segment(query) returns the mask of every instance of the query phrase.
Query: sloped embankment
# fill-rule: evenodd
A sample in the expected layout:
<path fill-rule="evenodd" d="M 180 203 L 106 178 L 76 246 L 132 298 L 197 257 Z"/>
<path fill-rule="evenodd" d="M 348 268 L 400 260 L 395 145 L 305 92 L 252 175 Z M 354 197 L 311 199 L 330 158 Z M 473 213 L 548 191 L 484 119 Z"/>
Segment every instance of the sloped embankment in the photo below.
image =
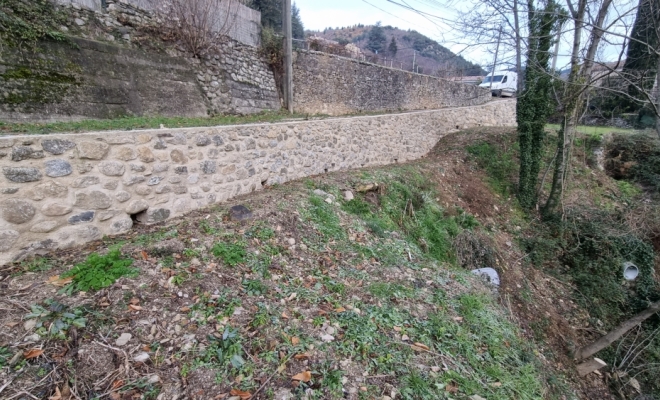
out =
<path fill-rule="evenodd" d="M 319 176 L 282 185 L 155 226 L 142 226 L 132 235 L 105 239 L 78 249 L 61 251 L 2 269 L 0 360 L 3 398 L 15 398 L 25 392 L 39 398 L 110 398 L 287 399 L 291 398 L 410 399 L 537 399 L 570 392 L 539 356 L 539 349 L 524 336 L 488 286 L 457 265 L 466 264 L 465 252 L 456 252 L 455 243 L 482 243 L 481 260 L 505 271 L 515 258 L 498 209 L 511 211 L 507 200 L 491 193 L 457 141 L 446 151 L 419 162 Z M 241 221 L 230 218 L 230 207 L 241 204 L 251 209 L 253 218 Z M 345 199 L 346 190 L 351 190 L 354 200 Z"/>

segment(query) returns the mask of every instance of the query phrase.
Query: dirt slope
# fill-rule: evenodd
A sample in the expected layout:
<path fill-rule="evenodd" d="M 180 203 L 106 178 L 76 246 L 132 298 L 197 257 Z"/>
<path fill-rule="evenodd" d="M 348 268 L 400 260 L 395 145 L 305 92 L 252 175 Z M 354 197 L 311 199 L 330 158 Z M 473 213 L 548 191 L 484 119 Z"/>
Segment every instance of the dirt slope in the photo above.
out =
<path fill-rule="evenodd" d="M 36 398 L 185 399 L 341 399 L 452 399 L 478 396 L 488 399 L 607 399 L 610 394 L 598 376 L 581 381 L 575 378 L 568 343 L 579 344 L 582 339 L 574 332 L 585 316 L 572 302 L 560 300 L 572 289 L 539 271 L 523 268 L 524 257 L 515 244 L 514 235 L 528 225 L 507 196 L 495 194 L 484 174 L 465 150 L 467 145 L 486 140 L 512 144 L 512 131 L 479 129 L 447 136 L 426 159 L 404 165 L 329 174 L 274 187 L 158 226 L 138 226 L 135 232 L 0 269 L 0 397 L 4 399 Z M 112 269 L 122 260 L 132 260 L 133 273 L 98 291 L 77 292 L 64 275 L 75 265 L 85 261 L 90 253 L 107 254 L 110 247 L 121 250 Z M 467 270 L 490 265 L 502 273 L 502 286 L 498 294 Z M 229 210 L 237 204 L 252 210 L 253 219 L 232 221 Z M 357 192 L 373 182 L 380 184 L 377 190 Z M 345 201 L 345 190 L 351 190 L 356 200 Z M 84 278 L 81 271 L 72 283 Z M 106 279 L 103 273 L 90 279 Z"/>

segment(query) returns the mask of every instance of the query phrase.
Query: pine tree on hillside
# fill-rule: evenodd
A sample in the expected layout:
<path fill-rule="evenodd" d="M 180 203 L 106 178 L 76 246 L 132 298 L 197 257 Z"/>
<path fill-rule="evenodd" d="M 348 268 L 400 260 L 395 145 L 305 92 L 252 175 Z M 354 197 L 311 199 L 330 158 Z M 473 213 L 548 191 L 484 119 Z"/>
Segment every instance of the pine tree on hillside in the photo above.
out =
<path fill-rule="evenodd" d="M 384 34 L 383 29 L 379 21 L 375 26 L 371 28 L 368 38 L 368 42 L 366 48 L 375 53 L 381 53 L 385 49 L 387 40 Z"/>
<path fill-rule="evenodd" d="M 398 51 L 398 46 L 395 38 L 393 36 L 392 38 L 388 48 L 390 54 L 393 59 L 396 55 Z"/>
<path fill-rule="evenodd" d="M 294 39 L 305 39 L 305 33 L 304 26 L 300 17 L 300 13 L 299 9 L 295 3 L 292 6 L 292 35 Z"/>
<path fill-rule="evenodd" d="M 282 32 L 282 0 L 252 0 L 252 2 L 249 6 L 261 12 L 261 20 L 263 28 L 271 28 L 278 32 Z M 292 28 L 293 38 L 298 39 L 304 39 L 304 26 L 301 19 L 297 5 L 293 4 L 292 7 Z"/>
<path fill-rule="evenodd" d="M 266 28 L 271 28 L 280 33 L 282 29 L 282 11 L 281 13 L 282 5 L 281 0 L 253 0 L 251 6 L 253 8 L 261 12 L 261 18 L 262 26 Z"/>

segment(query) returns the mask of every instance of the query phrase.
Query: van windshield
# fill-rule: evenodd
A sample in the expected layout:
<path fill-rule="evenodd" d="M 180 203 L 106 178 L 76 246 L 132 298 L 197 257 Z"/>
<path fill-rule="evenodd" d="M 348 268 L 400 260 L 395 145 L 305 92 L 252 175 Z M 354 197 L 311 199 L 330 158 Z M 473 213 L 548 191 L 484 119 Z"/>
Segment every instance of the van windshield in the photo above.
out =
<path fill-rule="evenodd" d="M 493 77 L 490 75 L 484 79 L 482 83 L 490 83 L 491 81 L 491 77 L 493 78 L 493 82 L 495 83 L 497 82 L 501 82 L 503 75 L 496 75 Z"/>

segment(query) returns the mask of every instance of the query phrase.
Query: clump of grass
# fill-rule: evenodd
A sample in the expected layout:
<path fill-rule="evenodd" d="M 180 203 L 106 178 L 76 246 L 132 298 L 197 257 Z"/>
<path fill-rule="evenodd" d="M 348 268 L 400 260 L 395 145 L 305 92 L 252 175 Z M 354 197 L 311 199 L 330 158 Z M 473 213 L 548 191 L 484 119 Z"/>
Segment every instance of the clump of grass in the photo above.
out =
<path fill-rule="evenodd" d="M 454 215 L 448 215 L 443 208 L 439 206 L 435 200 L 435 190 L 433 184 L 416 170 L 409 167 L 393 171 L 392 175 L 379 177 L 385 189 L 379 196 L 379 206 L 373 205 L 367 202 L 359 194 L 355 199 L 344 203 L 342 207 L 344 211 L 359 216 L 374 235 L 382 238 L 387 237 L 387 231 L 403 231 L 411 242 L 418 246 L 422 251 L 438 261 L 451 261 L 455 258 L 452 246 L 452 239 L 463 229 L 469 229 L 478 225 L 475 218 L 459 209 Z"/>
<path fill-rule="evenodd" d="M 132 268 L 133 259 L 123 258 L 119 248 L 115 247 L 110 249 L 106 255 L 100 255 L 96 253 L 89 255 L 85 261 L 76 265 L 73 269 L 63 274 L 61 278 L 73 278 L 72 283 L 65 287 L 65 292 L 69 294 L 81 291 L 99 290 L 111 285 L 119 278 L 124 276 L 135 277 L 138 273 L 138 269 Z"/>
<path fill-rule="evenodd" d="M 517 165 L 514 158 L 514 154 L 512 149 L 503 150 L 488 142 L 480 142 L 467 147 L 468 153 L 474 156 L 479 166 L 485 170 L 488 176 L 489 183 L 494 190 L 499 194 L 503 196 L 509 196 L 515 193 L 514 181 L 514 177 L 517 172 Z"/>
<path fill-rule="evenodd" d="M 309 199 L 309 206 L 305 209 L 301 210 L 302 214 L 312 221 L 321 235 L 323 240 L 336 239 L 341 239 L 346 236 L 345 231 L 340 224 L 340 221 L 333 208 L 333 206 L 325 202 L 323 198 L 312 194 Z"/>
<path fill-rule="evenodd" d="M 233 243 L 219 242 L 212 247 L 211 252 L 214 256 L 219 258 L 223 260 L 227 265 L 234 266 L 244 263 L 246 259 L 246 248 L 245 244 L 241 243 Z"/>

